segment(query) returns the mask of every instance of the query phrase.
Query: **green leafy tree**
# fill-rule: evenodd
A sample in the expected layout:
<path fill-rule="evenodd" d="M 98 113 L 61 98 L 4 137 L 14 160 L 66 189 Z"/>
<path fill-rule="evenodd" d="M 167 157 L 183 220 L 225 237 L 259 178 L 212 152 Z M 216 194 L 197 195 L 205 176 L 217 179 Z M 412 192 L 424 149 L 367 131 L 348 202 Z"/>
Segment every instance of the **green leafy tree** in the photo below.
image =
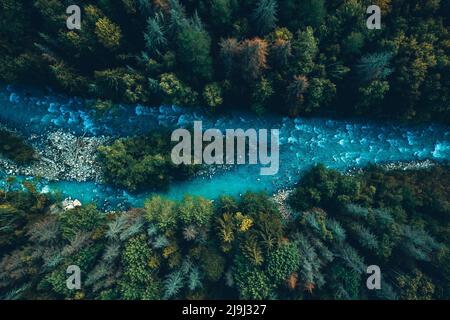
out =
<path fill-rule="evenodd" d="M 363 34 L 359 32 L 351 32 L 344 41 L 343 46 L 343 51 L 348 54 L 354 54 L 356 55 L 360 53 L 364 45 L 365 39 Z"/>
<path fill-rule="evenodd" d="M 91 91 L 101 98 L 107 96 L 111 97 L 116 100 L 124 100 L 130 103 L 135 103 L 139 101 L 145 102 L 148 99 L 145 91 L 145 80 L 142 75 L 119 68 L 115 69 L 109 69 L 95 72 L 95 84 L 91 86 Z"/>
<path fill-rule="evenodd" d="M 252 106 L 255 111 L 259 114 L 263 114 L 266 110 L 268 107 L 269 102 L 271 97 L 273 96 L 274 92 L 272 83 L 267 79 L 263 77 L 257 85 L 253 93 L 252 101 L 253 105 Z"/>
<path fill-rule="evenodd" d="M 0 129 L 0 154 L 10 159 L 19 164 L 28 164 L 32 162 L 36 158 L 34 149 L 30 145 L 26 143 L 24 139 L 8 131 Z"/>
<path fill-rule="evenodd" d="M 374 113 L 381 113 L 380 106 L 382 106 L 385 98 L 388 93 L 390 89 L 389 82 L 385 81 L 375 80 L 364 86 L 359 88 L 360 99 L 357 104 L 357 113 L 361 114 Z"/>

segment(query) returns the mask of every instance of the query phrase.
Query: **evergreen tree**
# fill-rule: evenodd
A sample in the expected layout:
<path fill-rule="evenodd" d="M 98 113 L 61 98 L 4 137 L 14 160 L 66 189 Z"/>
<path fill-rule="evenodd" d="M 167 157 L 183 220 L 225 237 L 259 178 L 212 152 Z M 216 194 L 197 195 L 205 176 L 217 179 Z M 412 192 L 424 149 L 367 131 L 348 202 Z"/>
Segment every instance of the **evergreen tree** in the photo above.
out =
<path fill-rule="evenodd" d="M 392 73 L 392 69 L 389 67 L 390 61 L 392 58 L 392 54 L 387 52 L 382 52 L 380 53 L 373 53 L 362 57 L 360 61 L 357 65 L 357 71 L 359 76 L 361 80 L 365 82 L 369 82 L 373 80 L 384 80 Z"/>
<path fill-rule="evenodd" d="M 160 50 L 164 48 L 167 44 L 167 39 L 165 34 L 165 30 L 163 24 L 163 16 L 160 12 L 152 18 L 148 18 L 146 32 L 144 33 L 145 43 L 146 48 L 150 54 L 156 53 L 157 54 L 161 54 Z"/>
<path fill-rule="evenodd" d="M 256 26 L 255 26 L 259 33 L 263 35 L 271 31 L 275 28 L 277 21 L 277 13 L 278 5 L 276 0 L 258 0 L 257 6 L 254 10 L 253 15 L 253 19 Z"/>
<path fill-rule="evenodd" d="M 193 20 L 183 25 L 181 29 L 177 33 L 176 41 L 177 49 L 177 55 L 183 69 L 193 73 L 194 76 L 206 81 L 212 79 L 212 61 L 210 53 L 211 39 L 208 33 L 204 30 L 203 25 Z"/>

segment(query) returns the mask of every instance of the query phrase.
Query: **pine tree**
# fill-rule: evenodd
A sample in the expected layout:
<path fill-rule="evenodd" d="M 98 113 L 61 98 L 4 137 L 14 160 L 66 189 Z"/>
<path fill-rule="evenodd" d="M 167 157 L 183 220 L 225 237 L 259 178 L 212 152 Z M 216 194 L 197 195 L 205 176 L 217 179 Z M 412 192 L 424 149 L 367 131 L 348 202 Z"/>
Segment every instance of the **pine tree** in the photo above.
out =
<path fill-rule="evenodd" d="M 150 13 L 152 9 L 152 5 L 151 0 L 136 0 L 137 2 L 137 6 L 139 10 L 141 13 L 146 14 Z"/>
<path fill-rule="evenodd" d="M 294 67 L 295 72 L 298 74 L 308 75 L 313 69 L 315 64 L 314 61 L 319 51 L 318 45 L 318 41 L 314 35 L 314 31 L 311 27 L 307 27 L 304 31 L 299 31 L 294 39 L 292 43 L 292 51 L 293 57 L 295 62 Z"/>
<path fill-rule="evenodd" d="M 110 274 L 111 270 L 111 266 L 107 264 L 104 262 L 100 262 L 100 263 L 96 265 L 94 269 L 88 274 L 85 284 L 89 286 L 93 285 L 99 282 L 103 282 L 103 278 L 104 278 Z"/>
<path fill-rule="evenodd" d="M 79 252 L 83 247 L 90 245 L 91 242 L 92 232 L 88 232 L 80 231 L 75 234 L 75 235 L 70 241 L 69 245 L 67 245 L 62 249 L 61 254 L 66 257 L 74 254 Z"/>
<path fill-rule="evenodd" d="M 388 300 L 396 300 L 398 299 L 398 295 L 393 285 L 389 282 L 385 281 L 383 277 L 382 276 L 381 285 L 381 290 L 375 290 L 375 293 L 378 298 Z"/>
<path fill-rule="evenodd" d="M 356 236 L 357 241 L 364 247 L 375 252 L 379 249 L 379 243 L 375 235 L 367 228 L 361 224 L 357 223 L 352 223 L 350 227 Z"/>
<path fill-rule="evenodd" d="M 147 235 L 151 238 L 157 235 L 158 231 L 158 230 L 157 226 L 152 223 L 150 223 L 147 228 Z"/>
<path fill-rule="evenodd" d="M 316 252 L 322 265 L 325 265 L 331 262 L 335 259 L 335 254 L 330 250 L 332 249 L 327 247 L 327 246 L 322 240 L 312 236 L 309 236 L 308 239 L 315 249 Z"/>
<path fill-rule="evenodd" d="M 170 273 L 166 278 L 164 282 L 164 299 L 166 299 L 175 298 L 183 287 L 184 285 L 184 278 L 181 272 L 180 271 L 177 271 Z"/>
<path fill-rule="evenodd" d="M 202 287 L 202 284 L 199 270 L 197 267 L 193 267 L 188 277 L 188 286 L 191 291 L 193 291 L 197 289 Z"/>
<path fill-rule="evenodd" d="M 276 0 L 259 0 L 255 9 L 254 8 L 253 17 L 254 23 L 256 24 L 256 28 L 261 35 L 264 35 L 271 31 L 275 28 L 277 20 L 277 15 L 278 5 Z"/>
<path fill-rule="evenodd" d="M 249 259 L 251 263 L 257 266 L 261 266 L 264 261 L 264 258 L 263 253 L 260 246 L 257 241 L 256 236 L 252 235 L 248 238 L 247 238 L 242 249 L 245 256 Z"/>
<path fill-rule="evenodd" d="M 337 220 L 333 219 L 328 219 L 326 223 L 328 228 L 329 228 L 333 235 L 333 237 L 336 241 L 341 242 L 343 242 L 346 238 L 346 232 L 345 230 Z"/>
<path fill-rule="evenodd" d="M 137 217 L 134 217 L 130 219 L 129 223 L 126 227 L 121 233 L 120 236 L 120 241 L 124 241 L 137 234 L 141 232 L 144 226 L 144 220 L 141 215 Z"/>
<path fill-rule="evenodd" d="M 111 240 L 113 240 L 118 239 L 119 235 L 125 230 L 126 226 L 126 219 L 125 215 L 120 215 L 120 216 L 108 224 L 108 229 L 106 232 L 106 237 Z"/>
<path fill-rule="evenodd" d="M 305 76 L 294 76 L 293 81 L 289 85 L 287 89 L 288 93 L 288 98 L 291 108 L 290 114 L 293 116 L 296 116 L 301 107 L 304 103 L 304 93 L 308 90 L 309 84 L 308 78 Z"/>
<path fill-rule="evenodd" d="M 224 31 L 231 25 L 232 19 L 233 11 L 235 4 L 233 0 L 212 0 L 211 3 L 210 13 L 212 22 L 216 25 L 221 29 L 225 29 Z"/>
<path fill-rule="evenodd" d="M 19 287 L 14 288 L 3 295 L 1 296 L 0 297 L 3 300 L 24 300 L 24 294 L 25 294 L 27 290 L 29 290 L 32 285 L 31 283 L 25 283 L 25 284 Z"/>
<path fill-rule="evenodd" d="M 163 24 L 163 15 L 159 12 L 155 17 L 147 19 L 147 26 L 145 34 L 144 32 L 145 45 L 150 54 L 154 54 L 155 53 L 159 55 L 161 54 L 161 50 L 167 45 L 167 41 Z"/>
<path fill-rule="evenodd" d="M 300 2 L 300 6 L 299 10 L 300 20 L 302 20 L 305 26 L 311 26 L 317 29 L 321 25 L 326 17 L 327 12 L 326 11 L 326 7 L 325 0 L 305 0 Z"/>
<path fill-rule="evenodd" d="M 108 244 L 105 249 L 102 258 L 103 260 L 111 264 L 113 263 L 120 254 L 120 243 L 116 242 L 111 242 L 113 243 Z"/>
<path fill-rule="evenodd" d="M 25 277 L 27 273 L 26 270 L 27 267 L 23 258 L 23 255 L 27 253 L 26 251 L 22 250 L 16 250 L 12 252 L 3 256 L 2 260 L 0 262 L 0 288 L 5 288 L 15 284 L 15 282 L 19 281 Z"/>
<path fill-rule="evenodd" d="M 363 207 L 356 204 L 348 204 L 344 213 L 354 218 L 361 218 L 365 219 L 368 217 L 369 211 L 368 209 Z"/>
<path fill-rule="evenodd" d="M 196 227 L 193 225 L 187 225 L 183 230 L 183 238 L 188 241 L 192 241 L 196 239 L 198 235 L 198 231 Z"/>
<path fill-rule="evenodd" d="M 394 217 L 393 219 L 392 214 L 388 209 L 382 208 L 378 208 L 380 209 L 373 209 L 373 213 L 378 226 L 379 225 L 382 228 L 387 228 L 394 224 L 395 222 Z"/>
<path fill-rule="evenodd" d="M 176 38 L 177 58 L 178 58 L 182 68 L 187 71 L 192 72 L 195 77 L 206 81 L 212 79 L 212 60 L 210 51 L 211 47 L 211 38 L 210 36 L 203 26 L 198 15 L 194 15 L 193 19 L 191 19 L 176 31 Z"/>

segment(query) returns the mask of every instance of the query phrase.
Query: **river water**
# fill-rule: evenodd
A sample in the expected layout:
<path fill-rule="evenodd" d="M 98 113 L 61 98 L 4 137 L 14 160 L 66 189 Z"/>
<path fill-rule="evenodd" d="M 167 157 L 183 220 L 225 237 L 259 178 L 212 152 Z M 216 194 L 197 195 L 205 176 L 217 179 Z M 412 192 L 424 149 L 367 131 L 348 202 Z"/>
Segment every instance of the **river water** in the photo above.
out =
<path fill-rule="evenodd" d="M 278 174 L 271 176 L 260 176 L 260 167 L 256 165 L 238 165 L 227 171 L 219 170 L 215 175 L 196 177 L 188 181 L 172 185 L 164 195 L 177 199 L 188 193 L 213 199 L 222 194 L 238 195 L 248 190 L 273 192 L 292 186 L 303 172 L 315 164 L 322 163 L 328 167 L 343 171 L 364 166 L 370 163 L 423 160 L 450 161 L 450 127 L 438 124 L 406 125 L 355 120 L 307 119 L 301 118 L 291 119 L 273 115 L 261 116 L 241 113 L 214 118 L 202 113 L 200 109 L 171 106 L 149 107 L 138 105 L 118 105 L 112 110 L 101 116 L 87 106 L 87 102 L 81 99 L 68 97 L 54 93 L 46 95 L 37 90 L 0 85 L 0 121 L 20 131 L 25 135 L 46 131 L 62 129 L 76 135 L 87 135 L 92 136 L 105 135 L 118 137 L 143 134 L 158 128 L 174 128 L 190 126 L 197 120 L 202 120 L 204 130 L 208 128 L 227 129 L 280 129 L 280 168 Z M 113 187 L 92 182 L 60 181 L 45 181 L 40 184 L 42 191 L 61 191 L 63 195 L 79 199 L 84 203 L 94 202 L 103 207 L 113 207 L 119 204 L 127 206 L 141 206 L 151 192 L 134 195 Z"/>

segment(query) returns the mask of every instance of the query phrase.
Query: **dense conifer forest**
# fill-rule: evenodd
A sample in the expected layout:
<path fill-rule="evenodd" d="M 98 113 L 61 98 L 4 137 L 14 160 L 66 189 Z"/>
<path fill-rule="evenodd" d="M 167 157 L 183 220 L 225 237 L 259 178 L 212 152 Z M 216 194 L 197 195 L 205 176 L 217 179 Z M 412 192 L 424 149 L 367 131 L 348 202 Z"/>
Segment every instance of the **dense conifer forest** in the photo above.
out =
<path fill-rule="evenodd" d="M 117 0 L 84 1 L 78 5 L 82 7 L 81 30 L 68 30 L 66 26 L 66 9 L 74 1 L 52 0 L 0 0 L 0 80 L 9 83 L 30 83 L 50 85 L 72 95 L 87 96 L 97 99 L 96 107 L 101 110 L 111 106 L 111 102 L 140 103 L 157 106 L 162 103 L 205 108 L 214 113 L 227 111 L 231 108 L 250 109 L 259 114 L 273 111 L 292 116 L 301 115 L 364 116 L 403 120 L 425 121 L 431 119 L 448 122 L 450 118 L 450 37 L 449 33 L 450 1 L 446 0 L 288 0 L 284 1 L 268 0 Z M 369 30 L 366 25 L 367 9 L 373 3 L 382 9 L 382 30 Z"/>
<path fill-rule="evenodd" d="M 386 171 L 372 166 L 356 176 L 346 176 L 319 165 L 309 171 L 300 181 L 289 199 L 292 208 L 289 214 L 282 213 L 271 199 L 264 193 L 246 193 L 240 200 L 225 196 L 214 202 L 202 198 L 188 196 L 177 202 L 158 196 L 148 199 L 144 208 L 120 212 L 104 213 L 89 205 L 65 211 L 55 197 L 37 193 L 32 183 L 26 182 L 22 191 L 17 191 L 17 181 L 10 181 L 11 190 L 0 191 L 0 291 L 3 299 L 207 299 L 230 298 L 253 299 L 450 299 L 449 248 L 450 197 L 448 186 L 450 172 L 448 167 L 437 167 L 421 171 Z M 382 271 L 382 290 L 369 291 L 365 284 L 367 265 L 379 265 Z M 77 264 L 82 271 L 83 287 L 79 291 L 66 288 L 67 266 Z"/>

